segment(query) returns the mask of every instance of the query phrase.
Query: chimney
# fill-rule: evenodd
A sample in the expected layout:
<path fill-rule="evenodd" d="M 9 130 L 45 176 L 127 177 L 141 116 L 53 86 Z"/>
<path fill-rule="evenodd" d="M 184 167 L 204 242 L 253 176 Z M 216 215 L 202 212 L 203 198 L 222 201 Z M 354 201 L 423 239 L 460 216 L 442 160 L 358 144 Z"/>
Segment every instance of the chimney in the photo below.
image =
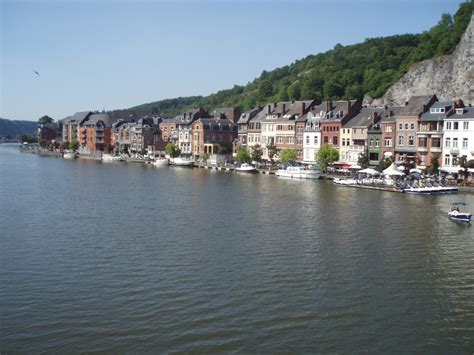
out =
<path fill-rule="evenodd" d="M 284 102 L 282 105 L 282 115 L 286 114 L 285 113 L 286 108 L 286 104 Z"/>
<path fill-rule="evenodd" d="M 326 100 L 326 111 L 331 111 L 332 109 L 332 103 L 329 99 L 327 102 Z"/>
<path fill-rule="evenodd" d="M 302 102 L 302 106 L 301 115 L 304 115 L 306 109 L 306 105 L 305 102 Z"/>
<path fill-rule="evenodd" d="M 268 105 L 267 108 L 267 114 L 270 114 L 271 112 L 271 105 Z"/>
<path fill-rule="evenodd" d="M 455 110 L 457 108 L 463 108 L 464 106 L 464 104 L 462 100 L 461 99 L 457 99 L 456 101 L 455 99 L 454 106 Z"/>
<path fill-rule="evenodd" d="M 372 112 L 371 117 L 371 125 L 374 126 L 378 116 L 377 112 L 373 111 L 375 112 Z"/>
<path fill-rule="evenodd" d="M 274 102 L 274 108 L 278 107 L 277 106 L 277 102 Z"/>

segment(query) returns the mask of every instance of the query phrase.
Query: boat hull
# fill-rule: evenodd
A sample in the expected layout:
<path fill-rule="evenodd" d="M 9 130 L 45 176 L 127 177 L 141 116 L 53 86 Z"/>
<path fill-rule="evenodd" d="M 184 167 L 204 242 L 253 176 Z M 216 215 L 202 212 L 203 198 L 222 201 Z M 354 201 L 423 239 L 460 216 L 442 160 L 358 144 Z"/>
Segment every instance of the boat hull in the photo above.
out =
<path fill-rule="evenodd" d="M 448 214 L 449 218 L 455 221 L 466 222 L 470 223 L 471 217 L 472 215 L 467 213 L 455 212 L 449 212 Z"/>
<path fill-rule="evenodd" d="M 274 174 L 277 176 L 286 178 L 305 179 L 317 179 L 321 178 L 319 173 L 307 172 L 294 172 L 282 171 L 278 171 Z"/>

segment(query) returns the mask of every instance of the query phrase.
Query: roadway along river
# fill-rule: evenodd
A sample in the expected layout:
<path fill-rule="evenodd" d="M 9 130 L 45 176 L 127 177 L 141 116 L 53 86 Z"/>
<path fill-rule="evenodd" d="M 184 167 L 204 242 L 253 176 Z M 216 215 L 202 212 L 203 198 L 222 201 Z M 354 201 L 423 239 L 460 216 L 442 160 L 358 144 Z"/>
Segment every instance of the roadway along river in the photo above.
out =
<path fill-rule="evenodd" d="M 326 181 L 291 181 L 272 176 L 250 175 L 194 169 L 145 167 L 138 164 L 108 164 L 86 161 L 70 161 L 20 153 L 17 146 L 0 144 L 0 352 L 80 352 L 84 351 L 129 352 L 282 352 L 437 352 L 441 353 L 470 352 L 474 349 L 474 227 L 450 221 L 446 215 L 451 201 L 462 200 L 474 207 L 474 195 L 419 196 L 336 187 Z"/>

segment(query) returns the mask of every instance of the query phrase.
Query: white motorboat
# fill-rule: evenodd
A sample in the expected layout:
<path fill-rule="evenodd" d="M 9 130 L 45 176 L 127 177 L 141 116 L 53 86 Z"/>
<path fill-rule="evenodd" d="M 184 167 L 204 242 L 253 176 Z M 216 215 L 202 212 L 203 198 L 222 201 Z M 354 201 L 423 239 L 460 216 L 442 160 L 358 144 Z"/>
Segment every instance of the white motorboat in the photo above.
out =
<path fill-rule="evenodd" d="M 240 172 L 256 172 L 256 168 L 250 164 L 244 163 L 239 166 L 235 168 L 235 171 Z"/>
<path fill-rule="evenodd" d="M 320 175 L 318 171 L 306 169 L 302 167 L 296 166 L 289 166 L 285 169 L 279 169 L 276 173 L 275 175 L 281 177 L 291 178 L 312 179 L 319 179 Z"/>
<path fill-rule="evenodd" d="M 170 165 L 169 164 L 169 160 L 166 158 L 159 158 L 154 160 L 153 165 L 157 167 L 164 166 Z"/>
<path fill-rule="evenodd" d="M 76 152 L 72 151 L 68 151 L 66 149 L 63 153 L 63 158 L 66 159 L 75 159 L 77 157 Z"/>
<path fill-rule="evenodd" d="M 117 155 L 107 154 L 103 154 L 102 157 L 102 162 L 118 162 L 122 161 L 122 159 L 121 157 Z"/>
<path fill-rule="evenodd" d="M 459 210 L 459 206 L 465 206 L 466 204 L 462 202 L 456 202 L 452 204 L 452 206 L 451 210 L 448 214 L 449 218 L 456 221 L 466 222 L 469 223 L 471 219 L 472 215 L 469 213 L 462 212 Z"/>
<path fill-rule="evenodd" d="M 176 166 L 187 167 L 191 167 L 194 165 L 194 161 L 187 159 L 179 157 L 171 159 L 170 164 L 171 165 Z"/>
<path fill-rule="evenodd" d="M 450 187 L 438 186 L 425 186 L 423 187 L 411 187 L 403 189 L 403 192 L 407 193 L 416 194 L 438 194 L 457 193 L 459 189 L 459 188 L 454 186 Z"/>

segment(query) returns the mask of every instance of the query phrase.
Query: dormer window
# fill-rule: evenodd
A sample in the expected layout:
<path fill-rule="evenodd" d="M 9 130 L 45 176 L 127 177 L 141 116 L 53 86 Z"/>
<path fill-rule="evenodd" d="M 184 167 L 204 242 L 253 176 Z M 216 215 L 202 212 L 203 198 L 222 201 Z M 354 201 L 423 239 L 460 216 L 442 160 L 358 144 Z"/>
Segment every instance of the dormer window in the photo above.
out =
<path fill-rule="evenodd" d="M 464 113 L 464 109 L 462 108 L 456 108 L 456 114 L 461 115 Z"/>

